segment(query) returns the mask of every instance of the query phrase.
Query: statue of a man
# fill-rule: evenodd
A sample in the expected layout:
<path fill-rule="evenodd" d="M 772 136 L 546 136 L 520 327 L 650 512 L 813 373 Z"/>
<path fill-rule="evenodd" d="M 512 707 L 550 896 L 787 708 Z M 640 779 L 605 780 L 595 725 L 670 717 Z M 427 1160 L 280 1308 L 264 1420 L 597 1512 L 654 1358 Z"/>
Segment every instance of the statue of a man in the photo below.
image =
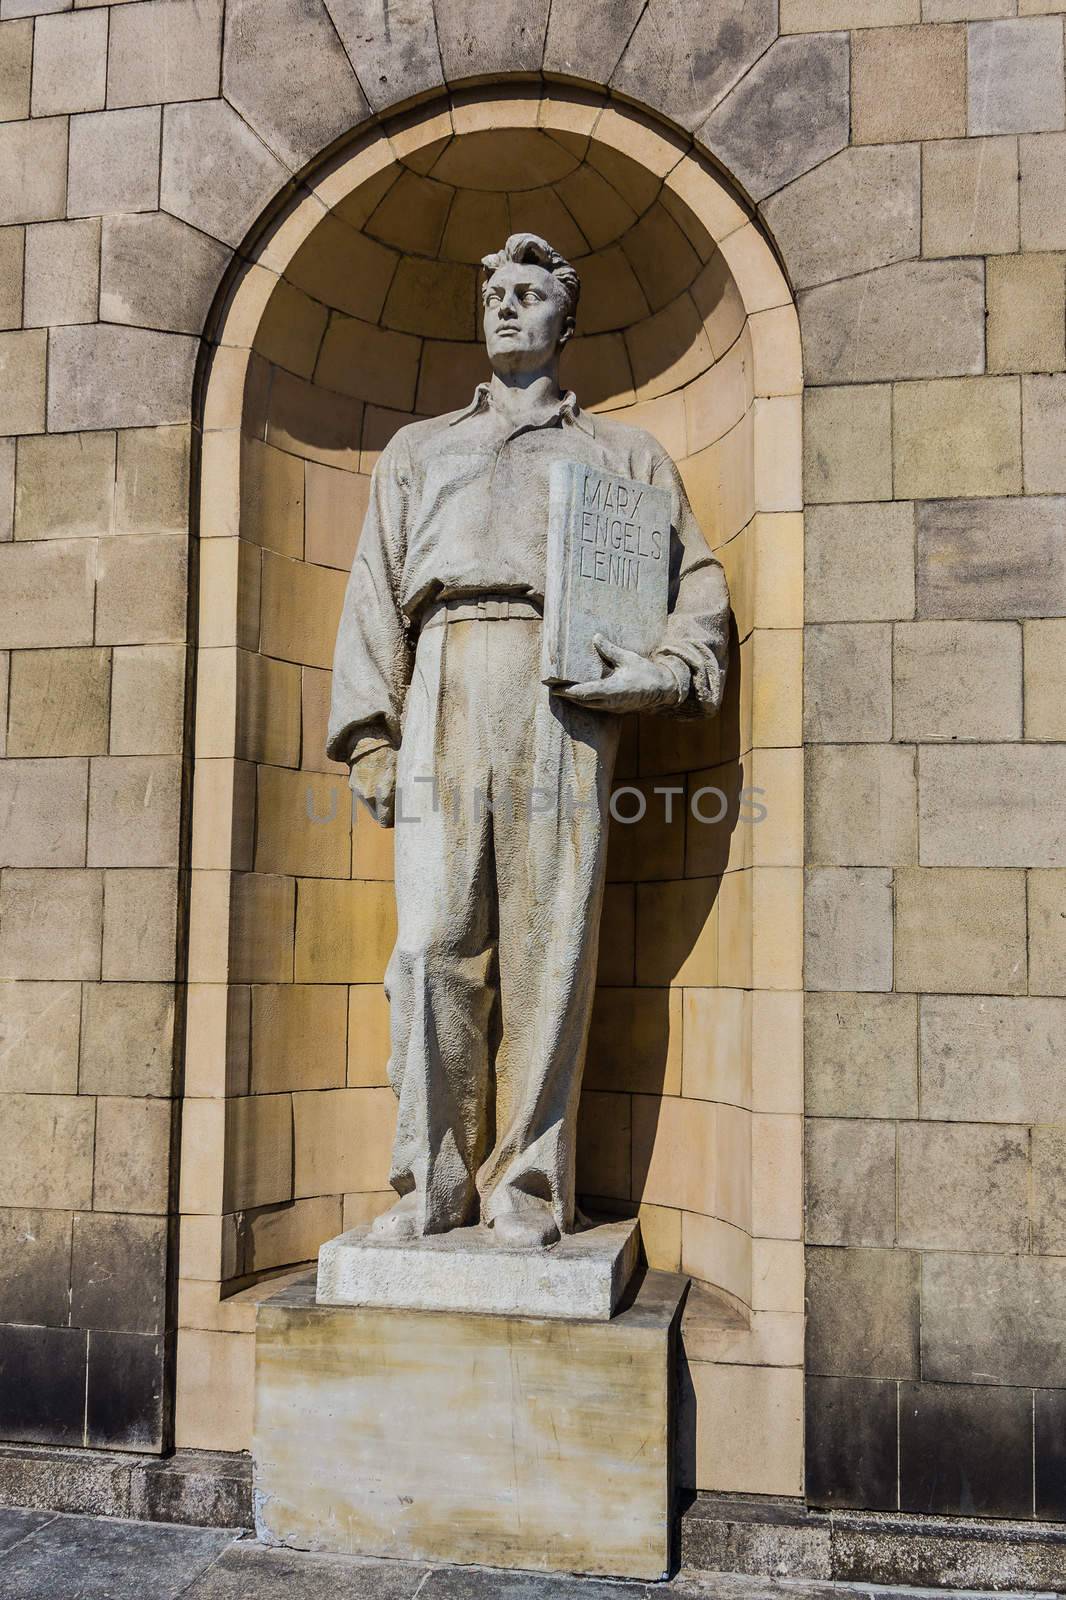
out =
<path fill-rule="evenodd" d="M 559 354 L 574 332 L 580 281 L 571 265 L 540 237 L 517 233 L 484 262 L 484 331 L 492 375 L 463 410 L 400 428 L 378 461 L 336 644 L 328 752 L 350 764 L 352 789 L 386 828 L 398 820 L 394 872 L 399 934 L 385 980 L 391 1007 L 390 1080 L 400 1102 L 390 1181 L 400 1198 L 374 1227 L 394 1239 L 437 1233 L 480 1221 L 511 1246 L 546 1246 L 574 1227 L 575 1126 L 595 975 L 613 771 L 622 713 L 656 711 L 712 716 L 720 706 L 727 659 L 728 594 L 721 566 L 709 553 L 671 458 L 648 432 L 581 409 L 558 384 Z M 541 682 L 541 623 L 547 555 L 548 477 L 552 462 L 569 459 L 668 490 L 671 498 L 669 617 L 661 647 L 648 657 L 598 640 L 605 671 L 598 680 L 552 691 Z"/>

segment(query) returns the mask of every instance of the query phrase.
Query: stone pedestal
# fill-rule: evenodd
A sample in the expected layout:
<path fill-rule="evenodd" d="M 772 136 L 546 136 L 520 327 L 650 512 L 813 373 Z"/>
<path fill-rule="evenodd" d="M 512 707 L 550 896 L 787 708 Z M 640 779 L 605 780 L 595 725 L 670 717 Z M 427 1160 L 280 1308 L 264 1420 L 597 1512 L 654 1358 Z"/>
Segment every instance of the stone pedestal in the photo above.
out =
<path fill-rule="evenodd" d="M 452 1563 L 602 1574 L 651 1580 L 666 1574 L 670 1556 L 676 1334 L 686 1279 L 648 1271 L 631 1299 L 609 1322 L 318 1304 L 312 1273 L 259 1304 L 256 1335 L 255 1506 L 259 1539 L 296 1548 Z"/>
<path fill-rule="evenodd" d="M 480 1225 L 396 1243 L 374 1235 L 368 1226 L 352 1229 L 320 1247 L 316 1295 L 320 1303 L 590 1320 L 609 1320 L 636 1268 L 639 1248 L 639 1224 L 630 1218 L 566 1235 L 551 1249 L 514 1249 L 497 1243 L 493 1231 Z"/>

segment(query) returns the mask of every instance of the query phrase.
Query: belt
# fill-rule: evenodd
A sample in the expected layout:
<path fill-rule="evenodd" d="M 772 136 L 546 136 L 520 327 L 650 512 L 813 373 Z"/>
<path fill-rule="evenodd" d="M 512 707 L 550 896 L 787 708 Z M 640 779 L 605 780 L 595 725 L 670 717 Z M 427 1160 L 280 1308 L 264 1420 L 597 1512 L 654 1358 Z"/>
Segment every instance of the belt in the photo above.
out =
<path fill-rule="evenodd" d="M 436 603 L 427 610 L 421 621 L 421 628 L 468 620 L 509 620 L 513 619 L 540 620 L 543 613 L 540 605 L 525 599 L 501 596 L 484 595 L 465 599 L 451 599 Z"/>

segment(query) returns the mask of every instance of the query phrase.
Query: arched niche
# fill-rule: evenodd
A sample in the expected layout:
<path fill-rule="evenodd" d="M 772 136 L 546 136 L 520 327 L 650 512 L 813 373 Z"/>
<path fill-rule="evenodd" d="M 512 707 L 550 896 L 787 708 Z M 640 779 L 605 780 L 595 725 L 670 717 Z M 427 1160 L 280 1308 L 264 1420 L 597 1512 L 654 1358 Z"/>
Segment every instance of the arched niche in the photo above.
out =
<path fill-rule="evenodd" d="M 802 920 L 800 349 L 792 297 L 768 243 L 720 175 L 692 145 L 641 113 L 584 93 L 542 95 L 525 86 L 502 96 L 456 95 L 379 128 L 316 175 L 250 247 L 226 297 L 203 389 L 189 995 L 179 1270 L 191 1316 L 208 1317 L 265 1276 L 314 1257 L 321 1241 L 388 1205 L 387 1172 L 395 1102 L 386 1082 L 387 1014 L 381 983 L 393 936 L 391 836 L 349 809 L 344 773 L 323 755 L 330 661 L 342 596 L 377 454 L 403 423 L 464 404 L 487 369 L 479 334 L 478 261 L 512 230 L 540 231 L 572 258 L 583 279 L 578 331 L 563 374 L 583 404 L 647 427 L 677 459 L 694 508 L 730 579 L 737 631 L 726 708 L 716 723 L 635 719 L 624 734 L 618 810 L 643 820 L 613 825 L 599 974 L 579 1137 L 578 1193 L 591 1208 L 639 1215 L 650 1264 L 685 1271 L 697 1281 L 685 1331 L 695 1365 L 750 1337 L 761 1315 L 793 1311 L 802 1270 L 800 1177 Z"/>

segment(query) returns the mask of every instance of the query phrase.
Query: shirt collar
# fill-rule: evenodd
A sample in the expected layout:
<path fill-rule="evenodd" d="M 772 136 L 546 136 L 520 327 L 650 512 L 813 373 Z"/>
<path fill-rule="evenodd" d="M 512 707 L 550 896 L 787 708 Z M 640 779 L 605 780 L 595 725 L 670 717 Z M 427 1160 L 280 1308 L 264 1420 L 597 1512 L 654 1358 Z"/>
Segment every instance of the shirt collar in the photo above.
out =
<path fill-rule="evenodd" d="M 578 402 L 575 392 L 571 390 L 564 394 L 548 415 L 546 421 L 553 421 L 557 416 L 564 423 L 578 426 L 590 436 L 594 436 L 594 427 L 591 417 L 583 411 Z M 477 385 L 472 399 L 468 406 L 452 419 L 450 426 L 454 426 L 472 416 L 483 412 L 491 407 L 490 383 L 482 382 Z M 544 426 L 544 422 L 533 426 Z"/>

